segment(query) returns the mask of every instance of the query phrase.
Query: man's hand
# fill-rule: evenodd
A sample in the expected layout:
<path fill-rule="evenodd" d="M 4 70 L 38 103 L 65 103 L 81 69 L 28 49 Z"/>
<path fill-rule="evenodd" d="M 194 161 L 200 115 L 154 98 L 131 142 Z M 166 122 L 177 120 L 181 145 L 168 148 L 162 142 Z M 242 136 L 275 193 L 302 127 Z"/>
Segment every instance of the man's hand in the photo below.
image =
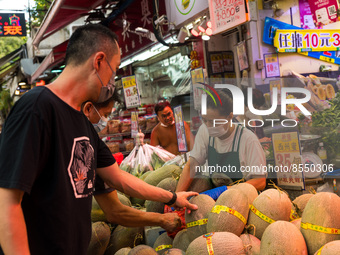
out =
<path fill-rule="evenodd" d="M 181 208 L 186 207 L 186 208 L 190 214 L 191 210 L 196 210 L 198 209 L 197 205 L 193 204 L 192 204 L 188 201 L 188 197 L 195 196 L 199 194 L 196 192 L 177 192 L 177 199 L 174 205 L 175 205 L 176 208 Z"/>
<path fill-rule="evenodd" d="M 179 216 L 175 213 L 164 213 L 166 214 L 161 214 L 162 222 L 162 223 L 160 226 L 166 230 L 168 232 L 172 232 L 176 230 L 177 228 L 181 227 L 181 220 Z"/>

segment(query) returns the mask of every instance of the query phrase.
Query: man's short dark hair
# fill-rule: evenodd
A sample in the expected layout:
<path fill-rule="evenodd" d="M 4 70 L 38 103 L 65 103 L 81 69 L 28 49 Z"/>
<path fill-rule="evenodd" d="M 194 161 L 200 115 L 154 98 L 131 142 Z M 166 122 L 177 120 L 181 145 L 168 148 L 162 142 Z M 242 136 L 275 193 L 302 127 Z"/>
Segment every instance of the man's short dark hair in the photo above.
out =
<path fill-rule="evenodd" d="M 102 51 L 106 53 L 107 57 L 111 59 L 119 50 L 116 44 L 118 43 L 118 38 L 116 34 L 108 28 L 102 25 L 98 24 L 89 24 L 80 27 L 74 32 L 69 40 L 66 52 L 65 63 L 71 65 L 76 66 L 85 63 L 89 59 L 91 55 L 97 52 Z"/>
<path fill-rule="evenodd" d="M 167 101 L 164 101 L 160 102 L 156 104 L 154 110 L 155 108 L 155 112 L 157 116 L 159 111 L 163 111 L 166 107 L 170 107 L 171 109 L 170 103 Z"/>
<path fill-rule="evenodd" d="M 221 99 L 222 105 L 220 103 L 217 97 L 215 97 L 216 105 L 213 99 L 209 96 L 207 96 L 207 108 L 212 109 L 218 111 L 221 116 L 223 116 L 228 117 L 233 110 L 233 100 L 230 93 L 221 90 L 217 90 L 217 92 Z"/>

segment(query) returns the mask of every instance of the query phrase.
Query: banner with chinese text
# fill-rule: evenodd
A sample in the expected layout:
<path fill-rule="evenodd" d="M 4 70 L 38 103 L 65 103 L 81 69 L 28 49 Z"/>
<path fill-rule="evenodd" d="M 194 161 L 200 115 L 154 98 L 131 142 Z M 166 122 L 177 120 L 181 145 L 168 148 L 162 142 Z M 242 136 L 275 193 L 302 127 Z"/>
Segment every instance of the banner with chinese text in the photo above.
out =
<path fill-rule="evenodd" d="M 187 152 L 188 150 L 186 139 L 186 135 L 185 130 L 183 118 L 182 107 L 180 106 L 178 106 L 174 108 L 174 114 L 175 120 L 176 130 L 178 145 L 178 151 L 181 152 Z"/>
<path fill-rule="evenodd" d="M 0 13 L 0 37 L 19 36 L 26 36 L 26 26 L 24 13 Z"/>
<path fill-rule="evenodd" d="M 248 1 L 242 0 L 223 1 L 209 0 L 209 7 L 210 17 L 212 25 L 213 34 L 217 34 L 239 25 L 248 21 L 249 21 L 248 5 Z"/>
<path fill-rule="evenodd" d="M 202 67 L 190 71 L 191 76 L 191 80 L 193 88 L 194 104 L 194 109 L 199 110 L 201 107 L 201 95 L 203 94 L 203 90 L 201 90 L 205 87 L 200 83 L 204 83 L 205 81 L 204 76 L 203 69 Z"/>
<path fill-rule="evenodd" d="M 277 52 L 299 52 L 322 51 L 336 51 L 340 50 L 340 31 L 331 29 L 325 30 L 318 30 L 314 29 L 306 30 L 297 30 L 283 29 L 285 30 L 277 29 L 274 39 L 274 45 L 277 49 Z"/>

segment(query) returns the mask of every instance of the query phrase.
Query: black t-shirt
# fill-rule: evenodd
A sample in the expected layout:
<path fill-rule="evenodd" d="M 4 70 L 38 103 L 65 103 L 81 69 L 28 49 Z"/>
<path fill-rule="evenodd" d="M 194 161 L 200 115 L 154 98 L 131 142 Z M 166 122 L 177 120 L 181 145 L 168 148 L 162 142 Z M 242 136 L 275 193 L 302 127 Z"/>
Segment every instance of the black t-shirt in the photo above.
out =
<path fill-rule="evenodd" d="M 100 140 L 92 125 L 87 119 L 84 114 L 74 109 L 67 104 L 45 87 L 36 87 L 27 93 L 16 103 L 8 117 L 2 131 L 0 146 L 0 187 L 21 189 L 25 192 L 22 202 L 22 206 L 28 233 L 29 246 L 32 254 L 71 254 L 85 254 L 91 237 L 91 221 L 90 214 L 96 167 L 105 167 L 114 164 L 115 160 L 104 142 Z"/>

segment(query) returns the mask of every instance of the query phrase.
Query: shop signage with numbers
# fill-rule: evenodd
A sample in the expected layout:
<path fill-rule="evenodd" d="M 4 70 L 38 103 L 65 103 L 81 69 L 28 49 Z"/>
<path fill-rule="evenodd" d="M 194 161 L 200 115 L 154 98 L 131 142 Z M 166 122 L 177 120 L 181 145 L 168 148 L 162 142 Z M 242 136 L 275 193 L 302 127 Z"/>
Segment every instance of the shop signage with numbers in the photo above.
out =
<path fill-rule="evenodd" d="M 138 113 L 137 111 L 133 111 L 132 113 L 131 111 L 131 137 L 135 138 L 138 132 Z"/>
<path fill-rule="evenodd" d="M 272 139 L 275 161 L 276 169 L 275 171 L 277 175 L 278 184 L 283 186 L 300 187 L 303 189 L 305 188 L 304 184 L 303 169 L 301 166 L 301 155 L 298 134 L 297 132 L 286 132 L 282 133 L 272 133 Z"/>
<path fill-rule="evenodd" d="M 340 50 L 340 31 L 333 29 L 325 29 L 319 30 L 315 29 L 299 30 L 286 30 L 277 29 L 274 39 L 274 45 L 277 49 L 278 52 L 299 52 L 322 51 L 336 51 Z"/>
<path fill-rule="evenodd" d="M 203 88 L 205 87 L 200 83 L 204 83 L 205 82 L 203 69 L 202 67 L 190 71 L 191 76 L 191 80 L 193 87 L 193 91 L 194 107 L 197 111 L 198 110 L 201 108 L 201 97 L 203 93 L 202 87 Z"/>
<path fill-rule="evenodd" d="M 248 21 L 249 21 L 248 5 L 248 1 L 242 0 L 227 0 L 223 1 L 209 0 L 209 5 L 210 17 L 212 25 L 213 34 L 217 34 L 239 25 Z"/>
<path fill-rule="evenodd" d="M 188 147 L 187 147 L 185 130 L 183 118 L 182 107 L 180 106 L 178 106 L 174 108 L 174 114 L 175 120 L 176 130 L 178 145 L 178 151 L 181 152 L 186 152 L 188 151 Z"/>
<path fill-rule="evenodd" d="M 123 88 L 124 92 L 124 96 L 127 109 L 128 108 L 134 108 L 140 106 L 140 98 L 138 90 L 138 86 L 137 86 L 135 74 L 131 76 L 123 77 L 122 80 Z"/>
<path fill-rule="evenodd" d="M 280 72 L 279 63 L 278 54 L 274 53 L 275 54 L 264 54 L 265 66 L 266 76 L 267 78 L 274 77 L 278 77 L 280 76 Z"/>

